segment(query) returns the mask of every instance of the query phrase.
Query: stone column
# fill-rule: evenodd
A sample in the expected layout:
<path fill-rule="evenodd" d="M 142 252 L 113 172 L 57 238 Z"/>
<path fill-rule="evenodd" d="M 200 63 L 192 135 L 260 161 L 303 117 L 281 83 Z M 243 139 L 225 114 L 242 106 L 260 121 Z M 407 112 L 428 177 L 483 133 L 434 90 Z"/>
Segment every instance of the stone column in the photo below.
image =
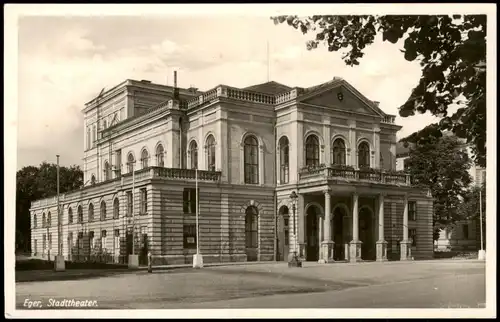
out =
<path fill-rule="evenodd" d="M 408 238 L 408 198 L 406 194 L 405 193 L 404 200 L 403 222 L 403 239 L 400 243 L 401 250 L 400 253 L 401 257 L 400 259 L 401 261 L 410 260 L 411 258 L 411 243 Z"/>
<path fill-rule="evenodd" d="M 350 254 L 349 258 L 351 262 L 356 262 L 361 260 L 361 242 L 359 239 L 359 215 L 358 196 L 357 192 L 352 195 L 353 203 L 353 219 L 352 223 L 353 235 L 352 233 L 353 238 L 350 244 Z"/>
<path fill-rule="evenodd" d="M 378 240 L 376 243 L 376 260 L 379 261 L 387 261 L 387 241 L 385 241 L 384 230 L 384 194 L 380 194 L 379 197 L 378 221 Z"/>
<path fill-rule="evenodd" d="M 321 244 L 321 249 L 320 254 L 321 254 L 319 262 L 322 263 L 328 263 L 333 261 L 334 242 L 332 241 L 331 226 L 331 196 L 329 190 L 324 190 L 325 200 L 325 217 L 323 225 L 324 235 L 324 239 Z"/>
<path fill-rule="evenodd" d="M 297 205 L 296 209 L 297 213 L 297 221 L 296 226 L 297 224 L 298 245 L 299 249 L 297 250 L 298 256 L 302 259 L 300 260 L 305 260 L 306 256 L 305 230 L 305 213 L 304 194 L 298 194 Z"/>

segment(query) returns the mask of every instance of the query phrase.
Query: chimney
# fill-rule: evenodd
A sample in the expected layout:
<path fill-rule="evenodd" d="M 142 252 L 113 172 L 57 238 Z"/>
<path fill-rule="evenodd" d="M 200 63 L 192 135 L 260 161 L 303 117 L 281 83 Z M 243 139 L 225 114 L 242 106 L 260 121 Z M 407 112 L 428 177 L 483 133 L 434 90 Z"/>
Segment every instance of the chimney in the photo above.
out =
<path fill-rule="evenodd" d="M 177 71 L 174 71 L 174 100 L 178 100 L 179 98 L 179 90 L 177 86 Z"/>
<path fill-rule="evenodd" d="M 378 108 L 380 103 L 379 101 L 373 101 L 374 105 L 375 104 Z"/>

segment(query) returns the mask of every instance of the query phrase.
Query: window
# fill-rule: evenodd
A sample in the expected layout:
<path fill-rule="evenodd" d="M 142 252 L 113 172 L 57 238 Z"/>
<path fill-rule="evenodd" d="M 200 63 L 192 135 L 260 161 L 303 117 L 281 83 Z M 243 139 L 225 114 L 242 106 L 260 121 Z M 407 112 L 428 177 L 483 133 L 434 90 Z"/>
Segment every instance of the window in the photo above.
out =
<path fill-rule="evenodd" d="M 358 167 L 361 168 L 365 168 L 370 167 L 370 149 L 368 143 L 364 142 L 361 142 L 358 147 Z"/>
<path fill-rule="evenodd" d="M 246 248 L 258 248 L 258 212 L 256 206 L 249 206 L 246 210 L 245 223 Z"/>
<path fill-rule="evenodd" d="M 46 215 L 44 212 L 42 215 L 42 227 L 45 228 L 47 224 L 46 221 Z"/>
<path fill-rule="evenodd" d="M 51 227 L 51 212 L 48 212 L 47 217 L 47 227 Z"/>
<path fill-rule="evenodd" d="M 289 143 L 288 138 L 285 136 L 280 139 L 279 143 L 280 159 L 280 182 L 281 184 L 285 184 L 289 182 Z"/>
<path fill-rule="evenodd" d="M 184 224 L 183 229 L 184 248 L 196 248 L 197 246 L 196 231 L 196 224 Z"/>
<path fill-rule="evenodd" d="M 309 135 L 306 140 L 306 166 L 318 166 L 319 164 L 319 141 L 316 135 Z"/>
<path fill-rule="evenodd" d="M 159 144 L 156 149 L 156 154 L 157 166 L 160 167 L 164 167 L 164 149 L 162 145 L 160 144 Z"/>
<path fill-rule="evenodd" d="M 121 156 L 121 150 L 116 150 L 115 153 L 116 153 L 115 160 L 115 165 L 116 175 L 119 176 L 121 175 L 121 161 L 122 163 Z"/>
<path fill-rule="evenodd" d="M 338 138 L 333 142 L 332 149 L 332 163 L 336 165 L 345 165 L 346 163 L 346 150 L 344 141 L 342 139 Z"/>
<path fill-rule="evenodd" d="M 91 147 L 91 130 L 89 126 L 87 129 L 86 147 L 88 149 L 92 148 Z"/>
<path fill-rule="evenodd" d="M 467 240 L 468 238 L 469 240 L 469 226 L 468 224 L 464 224 L 462 227 L 463 233 L 463 239 Z"/>
<path fill-rule="evenodd" d="M 106 204 L 104 200 L 101 202 L 100 211 L 100 220 L 102 221 L 106 220 Z"/>
<path fill-rule="evenodd" d="M 259 171 L 258 152 L 259 148 L 257 139 L 253 136 L 247 136 L 244 141 L 244 182 L 248 184 L 259 184 Z"/>
<path fill-rule="evenodd" d="M 67 242 L 68 244 L 68 250 L 69 254 L 73 253 L 73 232 L 68 232 Z"/>
<path fill-rule="evenodd" d="M 42 237 L 42 247 L 44 250 L 47 249 L 47 239 L 46 241 L 47 237 L 46 234 L 43 234 Z"/>
<path fill-rule="evenodd" d="M 133 212 L 133 196 L 132 191 L 128 191 L 126 192 L 127 198 L 127 216 L 132 216 Z"/>
<path fill-rule="evenodd" d="M 78 223 L 83 223 L 83 209 L 81 205 L 80 205 L 77 210 L 77 219 Z"/>
<path fill-rule="evenodd" d="M 416 202 L 414 201 L 408 201 L 408 219 L 412 221 L 416 221 L 417 220 L 416 207 Z"/>
<path fill-rule="evenodd" d="M 190 164 L 190 168 L 193 169 L 197 169 L 198 167 L 198 149 L 196 141 L 193 140 L 190 144 L 189 147 Z"/>
<path fill-rule="evenodd" d="M 73 208 L 69 207 L 68 212 L 68 222 L 69 224 L 73 224 L 73 214 L 72 209 Z"/>
<path fill-rule="evenodd" d="M 133 154 L 131 153 L 129 153 L 127 159 L 127 170 L 130 174 L 133 171 L 134 167 L 135 160 Z"/>
<path fill-rule="evenodd" d="M 51 249 L 52 243 L 52 233 L 48 233 L 48 249 Z"/>
<path fill-rule="evenodd" d="M 183 192 L 183 212 L 186 213 L 192 213 L 190 214 L 196 213 L 196 189 L 194 188 L 185 188 Z M 199 190 L 198 188 L 198 192 L 199 194 Z"/>
<path fill-rule="evenodd" d="M 148 167 L 149 154 L 147 150 L 145 149 L 144 148 L 141 154 L 141 161 L 142 167 L 143 169 Z"/>
<path fill-rule="evenodd" d="M 101 233 L 101 246 L 102 250 L 106 250 L 107 248 L 107 237 L 106 233 L 107 234 L 106 230 L 102 230 Z"/>
<path fill-rule="evenodd" d="M 140 210 L 141 214 L 147 214 L 148 209 L 147 208 L 147 192 L 146 188 L 142 188 L 141 190 L 140 188 Z"/>
<path fill-rule="evenodd" d="M 91 176 L 91 185 L 95 185 L 96 183 L 96 179 L 93 173 Z"/>
<path fill-rule="evenodd" d="M 207 169 L 210 171 L 215 171 L 215 163 L 216 159 L 215 154 L 215 139 L 213 135 L 210 135 L 207 139 L 206 143 L 207 153 Z"/>
<path fill-rule="evenodd" d="M 104 163 L 104 167 L 103 171 L 105 180 L 110 180 L 111 178 L 111 170 L 108 162 L 107 161 Z"/>
<path fill-rule="evenodd" d="M 93 128 L 92 138 L 93 142 L 92 143 L 92 147 L 95 147 L 97 138 L 97 134 L 96 125 L 94 125 Z"/>
<path fill-rule="evenodd" d="M 117 198 L 115 198 L 113 204 L 113 217 L 114 219 L 118 219 L 119 217 L 119 210 L 120 212 L 119 205 L 119 199 Z"/>
<path fill-rule="evenodd" d="M 37 216 L 38 215 L 34 214 L 33 221 L 33 227 L 36 228 L 37 228 Z"/>
<path fill-rule="evenodd" d="M 89 231 L 89 239 L 90 245 L 89 245 L 91 250 L 95 248 L 95 242 L 94 235 L 94 231 Z"/>
<path fill-rule="evenodd" d="M 93 222 L 94 220 L 94 207 L 92 203 L 89 205 L 88 212 L 88 220 L 89 222 Z"/>
<path fill-rule="evenodd" d="M 412 247 L 416 247 L 416 229 L 412 228 L 414 229 L 409 229 L 409 237 L 411 241 L 411 245 Z"/>

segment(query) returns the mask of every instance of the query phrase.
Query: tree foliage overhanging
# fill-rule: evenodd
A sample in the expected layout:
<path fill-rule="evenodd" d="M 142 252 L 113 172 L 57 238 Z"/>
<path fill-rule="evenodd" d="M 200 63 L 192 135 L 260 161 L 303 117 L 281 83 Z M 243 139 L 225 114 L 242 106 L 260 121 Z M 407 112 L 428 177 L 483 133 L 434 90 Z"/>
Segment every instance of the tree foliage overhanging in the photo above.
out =
<path fill-rule="evenodd" d="M 30 209 L 32 201 L 57 195 L 57 165 L 43 162 L 39 167 L 31 166 L 24 167 L 17 172 L 16 177 L 16 243 L 19 248 L 30 249 Z M 83 186 L 83 173 L 78 166 L 73 165 L 69 167 L 61 166 L 59 170 L 60 178 L 60 194 L 77 189 Z"/>
<path fill-rule="evenodd" d="M 419 61 L 422 69 L 422 75 L 407 101 L 399 108 L 399 115 L 403 117 L 413 116 L 417 112 L 422 113 L 429 112 L 441 118 L 440 122 L 432 124 L 402 140 L 402 141 L 424 144 L 428 141 L 442 136 L 443 131 L 452 131 L 457 137 L 465 139 L 471 146 L 475 162 L 485 168 L 486 164 L 486 15 L 407 15 L 403 16 L 393 15 L 374 16 L 370 15 L 316 15 L 307 17 L 283 16 L 271 17 L 275 24 L 286 23 L 305 34 L 314 33 L 315 37 L 307 42 L 307 49 L 315 49 L 320 44 L 324 44 L 330 52 L 343 51 L 343 61 L 350 66 L 359 65 L 361 59 L 364 55 L 365 48 L 373 43 L 376 35 L 381 33 L 383 41 L 388 41 L 394 44 L 401 40 L 404 41 L 402 53 L 407 61 Z M 448 115 L 449 105 L 463 102 L 455 113 Z M 465 98 L 464 102 L 458 101 L 461 97 Z"/>

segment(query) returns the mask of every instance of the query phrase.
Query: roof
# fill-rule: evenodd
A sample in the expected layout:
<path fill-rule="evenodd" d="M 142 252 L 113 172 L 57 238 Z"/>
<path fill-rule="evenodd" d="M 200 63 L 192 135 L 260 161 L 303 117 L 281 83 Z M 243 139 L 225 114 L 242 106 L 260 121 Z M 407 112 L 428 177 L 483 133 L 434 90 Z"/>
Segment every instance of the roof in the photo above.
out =
<path fill-rule="evenodd" d="M 292 88 L 286 85 L 282 84 L 272 81 L 264 83 L 255 85 L 253 85 L 242 89 L 252 91 L 254 91 L 267 94 L 273 94 L 273 95 L 282 93 L 287 92 L 292 90 Z"/>

